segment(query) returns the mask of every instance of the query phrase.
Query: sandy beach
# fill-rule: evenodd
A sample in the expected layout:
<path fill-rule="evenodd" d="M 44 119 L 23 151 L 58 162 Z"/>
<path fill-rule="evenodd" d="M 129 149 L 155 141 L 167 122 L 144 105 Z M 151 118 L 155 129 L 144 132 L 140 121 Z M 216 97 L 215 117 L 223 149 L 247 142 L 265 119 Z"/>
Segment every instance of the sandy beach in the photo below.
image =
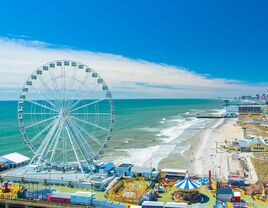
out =
<path fill-rule="evenodd" d="M 200 175 L 208 175 L 208 170 L 212 170 L 212 175 L 217 178 L 225 178 L 228 176 L 229 166 L 229 155 L 225 151 L 221 151 L 221 145 L 223 145 L 225 141 L 231 140 L 235 138 L 243 138 L 243 131 L 240 127 L 236 125 L 237 119 L 218 119 L 212 122 L 214 123 L 209 127 L 202 131 L 198 132 L 189 140 L 190 148 L 184 153 L 186 157 L 191 158 L 191 167 L 190 172 Z"/>

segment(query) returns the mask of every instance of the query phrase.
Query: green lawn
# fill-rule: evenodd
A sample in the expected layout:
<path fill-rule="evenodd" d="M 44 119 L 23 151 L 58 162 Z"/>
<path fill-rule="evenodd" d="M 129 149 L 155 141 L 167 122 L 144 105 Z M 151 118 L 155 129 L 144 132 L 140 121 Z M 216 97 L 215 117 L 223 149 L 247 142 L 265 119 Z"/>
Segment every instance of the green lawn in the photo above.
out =
<path fill-rule="evenodd" d="M 267 208 L 268 206 L 268 204 L 264 204 L 256 201 L 251 198 L 251 196 L 247 195 L 240 197 L 245 200 L 245 201 L 251 205 L 254 205 L 258 208 Z"/>
<path fill-rule="evenodd" d="M 171 202 L 173 201 L 172 198 L 171 194 L 176 190 L 176 187 L 172 187 L 171 190 L 168 191 L 163 193 L 160 193 L 158 200 L 158 201 L 163 202 Z"/>
<path fill-rule="evenodd" d="M 201 194 L 203 194 L 208 197 L 208 201 L 207 201 L 203 203 L 205 207 L 213 207 L 213 206 L 215 202 L 215 198 L 213 197 L 213 193 L 212 193 L 204 188 L 201 188 L 200 191 Z M 171 189 L 166 192 L 160 194 L 160 198 L 159 196 L 158 201 L 165 202 L 171 202 L 173 201 L 172 198 L 171 194 L 178 189 L 176 187 L 172 187 Z"/>

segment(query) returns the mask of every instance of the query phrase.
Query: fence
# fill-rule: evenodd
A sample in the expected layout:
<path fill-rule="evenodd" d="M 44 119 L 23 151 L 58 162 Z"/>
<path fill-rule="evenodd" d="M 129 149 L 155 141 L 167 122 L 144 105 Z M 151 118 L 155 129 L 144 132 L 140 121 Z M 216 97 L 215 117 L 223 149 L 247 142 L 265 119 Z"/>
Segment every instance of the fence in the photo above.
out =
<path fill-rule="evenodd" d="M 92 205 L 95 206 L 99 207 L 112 208 L 126 208 L 127 206 L 126 204 L 122 203 L 109 201 L 105 200 L 106 201 L 102 200 L 94 199 L 92 201 Z"/>

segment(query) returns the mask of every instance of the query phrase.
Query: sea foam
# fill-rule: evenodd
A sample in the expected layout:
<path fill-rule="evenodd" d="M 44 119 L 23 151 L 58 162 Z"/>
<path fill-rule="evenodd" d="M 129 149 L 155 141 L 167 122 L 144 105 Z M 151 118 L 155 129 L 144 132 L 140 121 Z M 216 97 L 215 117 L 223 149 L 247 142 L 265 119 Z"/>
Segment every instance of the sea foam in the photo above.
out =
<path fill-rule="evenodd" d="M 195 128 L 202 128 L 208 120 L 205 119 L 187 118 L 180 117 L 169 119 L 165 119 L 165 122 L 160 124 L 159 128 L 153 128 L 145 127 L 138 130 L 144 131 L 155 132 L 156 141 L 156 145 L 151 146 L 144 148 L 117 149 L 122 153 L 120 158 L 114 160 L 117 163 L 130 163 L 142 167 L 158 167 L 158 164 L 162 159 L 167 158 L 170 153 L 173 152 L 176 146 L 177 145 L 188 139 L 187 137 L 181 138 L 180 137 L 186 129 L 192 127 L 190 126 L 195 126 Z M 187 145 L 185 146 L 183 145 L 178 148 L 182 152 L 189 147 Z"/>

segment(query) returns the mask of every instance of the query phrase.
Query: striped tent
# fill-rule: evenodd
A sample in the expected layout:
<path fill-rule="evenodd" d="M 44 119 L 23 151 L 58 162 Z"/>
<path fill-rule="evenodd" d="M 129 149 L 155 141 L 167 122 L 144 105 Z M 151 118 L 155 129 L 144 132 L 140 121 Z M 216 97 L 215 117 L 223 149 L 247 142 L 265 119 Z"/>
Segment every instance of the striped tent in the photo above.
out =
<path fill-rule="evenodd" d="M 190 179 L 188 175 L 186 175 L 184 180 L 179 182 L 177 182 L 174 184 L 178 189 L 182 189 L 186 191 L 191 190 L 193 190 L 198 188 L 201 186 L 198 183 Z"/>

